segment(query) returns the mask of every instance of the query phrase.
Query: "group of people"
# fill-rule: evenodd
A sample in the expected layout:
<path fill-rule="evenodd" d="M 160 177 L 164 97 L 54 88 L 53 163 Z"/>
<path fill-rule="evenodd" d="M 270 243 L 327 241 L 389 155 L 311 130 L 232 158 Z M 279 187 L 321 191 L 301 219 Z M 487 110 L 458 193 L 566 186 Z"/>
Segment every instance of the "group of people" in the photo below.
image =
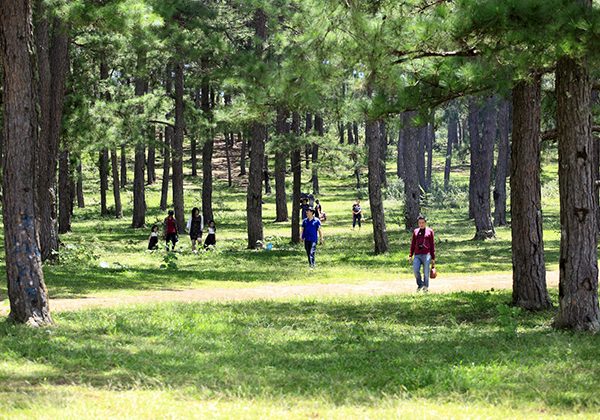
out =
<path fill-rule="evenodd" d="M 191 215 L 187 222 L 186 229 L 190 237 L 192 249 L 192 253 L 197 253 L 197 246 L 201 242 L 205 226 L 203 217 L 200 213 L 199 208 L 195 207 L 192 210 Z M 179 231 L 173 210 L 169 210 L 168 215 L 163 222 L 165 245 L 167 251 L 174 251 L 179 238 Z M 203 246 L 205 250 L 216 245 L 216 227 L 215 223 L 212 219 L 207 225 L 208 234 L 205 239 Z M 159 235 L 159 226 L 155 224 L 152 228 L 149 238 L 148 250 L 154 250 L 158 249 Z"/>
<path fill-rule="evenodd" d="M 433 230 L 427 227 L 427 219 L 423 216 L 418 216 L 418 227 L 413 231 L 408 259 L 412 265 L 417 285 L 417 292 L 428 292 L 430 276 L 435 276 L 435 243 Z M 322 221 L 326 220 L 326 214 L 322 210 L 319 200 L 315 200 L 311 203 L 310 197 L 304 195 L 301 199 L 301 209 L 302 215 L 301 234 L 310 268 L 314 270 L 317 245 L 324 242 L 323 236 Z M 199 209 L 196 207 L 192 209 L 191 216 L 187 221 L 186 230 L 189 234 L 193 253 L 197 253 L 197 245 L 201 242 L 204 229 L 204 221 Z M 174 251 L 177 243 L 179 234 L 174 212 L 170 210 L 167 217 L 164 221 L 164 235 L 167 251 Z M 203 245 L 204 249 L 208 249 L 216 244 L 216 230 L 215 223 L 212 219 L 208 224 L 208 233 Z M 357 199 L 352 207 L 353 222 L 352 226 L 353 230 L 358 225 L 360 230 L 363 215 L 360 200 Z M 159 235 L 159 225 L 153 225 L 149 239 L 148 250 L 158 249 Z"/>

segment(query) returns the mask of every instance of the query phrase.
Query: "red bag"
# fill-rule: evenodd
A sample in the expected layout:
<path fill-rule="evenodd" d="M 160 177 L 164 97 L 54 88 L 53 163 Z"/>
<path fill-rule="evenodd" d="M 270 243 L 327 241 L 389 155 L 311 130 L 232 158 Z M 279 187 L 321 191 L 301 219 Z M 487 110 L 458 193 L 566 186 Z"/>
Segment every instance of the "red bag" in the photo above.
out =
<path fill-rule="evenodd" d="M 432 267 L 430 270 L 430 279 L 435 279 L 437 276 L 437 271 L 435 267 Z"/>

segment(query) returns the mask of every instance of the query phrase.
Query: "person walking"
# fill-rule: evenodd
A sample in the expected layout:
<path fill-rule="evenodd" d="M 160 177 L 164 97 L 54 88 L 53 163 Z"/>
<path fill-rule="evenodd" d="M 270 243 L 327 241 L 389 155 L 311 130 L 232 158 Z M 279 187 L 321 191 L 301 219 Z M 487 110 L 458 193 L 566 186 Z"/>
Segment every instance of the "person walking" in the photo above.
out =
<path fill-rule="evenodd" d="M 216 227 L 215 223 L 212 219 L 208 224 L 208 234 L 204 243 L 204 249 L 206 250 L 216 245 Z"/>
<path fill-rule="evenodd" d="M 322 244 L 323 242 L 323 235 L 320 220 L 315 217 L 315 210 L 311 207 L 307 207 L 307 218 L 303 220 L 302 226 L 301 237 L 304 241 L 306 251 L 309 263 L 311 269 L 315 267 L 315 258 L 317 243 Z"/>
<path fill-rule="evenodd" d="M 200 243 L 202 237 L 204 226 L 203 216 L 201 215 L 198 207 L 194 207 L 192 210 L 191 217 L 188 219 L 186 228 L 189 233 L 191 241 L 192 247 L 192 252 L 197 253 L 196 245 Z"/>
<path fill-rule="evenodd" d="M 418 227 L 413 232 L 409 256 L 409 260 L 412 264 L 414 273 L 418 288 L 416 292 L 428 292 L 429 284 L 430 267 L 435 267 L 435 252 L 434 231 L 426 226 L 427 221 L 425 217 L 421 215 L 418 218 Z M 421 275 L 421 267 L 423 267 L 423 278 Z"/>
<path fill-rule="evenodd" d="M 167 218 L 164 221 L 165 234 L 166 246 L 166 250 L 169 251 L 169 250 L 174 251 L 176 244 L 178 241 L 178 235 L 177 222 L 174 216 L 174 211 L 169 209 Z M 173 244 L 170 249 L 169 243 Z"/>
<path fill-rule="evenodd" d="M 358 198 L 354 204 L 353 204 L 352 208 L 353 220 L 353 226 L 352 224 L 353 231 L 358 223 L 359 231 L 361 228 L 362 210 L 359 199 Z"/>

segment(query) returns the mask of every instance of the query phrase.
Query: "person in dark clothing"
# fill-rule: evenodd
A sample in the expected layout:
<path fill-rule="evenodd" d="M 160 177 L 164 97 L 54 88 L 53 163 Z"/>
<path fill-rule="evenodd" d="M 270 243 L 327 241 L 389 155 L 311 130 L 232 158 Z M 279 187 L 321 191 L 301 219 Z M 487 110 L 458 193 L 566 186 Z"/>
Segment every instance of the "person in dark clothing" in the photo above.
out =
<path fill-rule="evenodd" d="M 315 258 L 317 243 L 323 244 L 323 237 L 320 220 L 314 217 L 315 213 L 314 208 L 310 207 L 307 210 L 307 218 L 303 220 L 302 226 L 301 237 L 304 241 L 310 269 L 315 267 Z"/>
<path fill-rule="evenodd" d="M 208 234 L 205 240 L 204 245 L 204 249 L 208 249 L 211 246 L 215 247 L 216 243 L 216 227 L 215 222 L 211 220 L 208 224 Z"/>
<path fill-rule="evenodd" d="M 307 209 L 310 207 L 308 203 L 308 198 L 304 197 L 301 201 L 301 216 L 302 220 L 306 219 L 307 217 Z"/>
<path fill-rule="evenodd" d="M 159 229 L 157 225 L 153 225 L 151 229 L 151 232 L 149 237 L 148 250 L 154 250 L 158 249 L 159 233 L 158 234 Z"/>
<path fill-rule="evenodd" d="M 355 202 L 352 207 L 353 221 L 353 226 L 352 224 L 353 229 L 353 231 L 358 223 L 359 230 L 361 229 L 362 211 L 359 198 Z"/>
<path fill-rule="evenodd" d="M 187 223 L 187 231 L 189 232 L 192 245 L 192 252 L 197 254 L 196 244 L 200 242 L 202 237 L 204 226 L 203 216 L 200 213 L 199 208 L 195 207 L 192 210 L 191 216 Z"/>
<path fill-rule="evenodd" d="M 322 207 L 319 200 L 317 199 L 315 202 L 315 217 L 318 218 L 322 222 L 326 220 L 326 214 L 322 211 Z"/>
<path fill-rule="evenodd" d="M 169 210 L 167 218 L 164 221 L 165 233 L 166 247 L 167 251 L 171 250 L 171 252 L 175 250 L 176 243 L 178 242 L 178 232 L 176 219 L 175 219 L 173 210 Z M 172 245 L 170 250 L 169 243 L 173 244 Z"/>
<path fill-rule="evenodd" d="M 416 292 L 428 292 L 429 283 L 430 267 L 435 267 L 435 252 L 434 233 L 432 229 L 426 227 L 426 218 L 419 215 L 418 222 L 419 227 L 413 231 L 409 256 L 409 260 L 413 265 L 413 269 L 418 288 Z M 421 266 L 423 266 L 424 278 L 422 281 L 421 272 Z"/>

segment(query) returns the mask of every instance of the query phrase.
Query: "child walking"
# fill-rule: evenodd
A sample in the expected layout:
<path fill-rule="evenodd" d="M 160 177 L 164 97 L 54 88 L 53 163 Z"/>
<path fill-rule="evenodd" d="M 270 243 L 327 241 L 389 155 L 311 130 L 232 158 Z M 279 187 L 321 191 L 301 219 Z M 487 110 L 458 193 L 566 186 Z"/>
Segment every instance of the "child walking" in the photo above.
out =
<path fill-rule="evenodd" d="M 158 249 L 159 234 L 158 233 L 159 229 L 157 225 L 156 224 L 152 226 L 150 235 L 149 237 L 148 250 L 154 250 Z"/>
<path fill-rule="evenodd" d="M 178 242 L 178 232 L 176 219 L 175 219 L 173 210 L 169 210 L 167 218 L 164 220 L 165 232 L 166 247 L 167 251 L 171 250 L 171 252 L 175 250 L 176 243 Z M 172 245 L 170 250 L 169 246 L 170 241 Z"/>
<path fill-rule="evenodd" d="M 192 210 L 191 216 L 187 223 L 187 230 L 189 233 L 192 245 L 192 252 L 197 254 L 196 244 L 200 242 L 202 237 L 204 226 L 203 216 L 200 213 L 199 208 L 195 207 Z"/>
<path fill-rule="evenodd" d="M 208 224 L 208 234 L 205 240 L 204 244 L 204 248 L 205 250 L 209 248 L 211 246 L 215 246 L 216 244 L 216 228 L 215 223 L 212 219 Z"/>

